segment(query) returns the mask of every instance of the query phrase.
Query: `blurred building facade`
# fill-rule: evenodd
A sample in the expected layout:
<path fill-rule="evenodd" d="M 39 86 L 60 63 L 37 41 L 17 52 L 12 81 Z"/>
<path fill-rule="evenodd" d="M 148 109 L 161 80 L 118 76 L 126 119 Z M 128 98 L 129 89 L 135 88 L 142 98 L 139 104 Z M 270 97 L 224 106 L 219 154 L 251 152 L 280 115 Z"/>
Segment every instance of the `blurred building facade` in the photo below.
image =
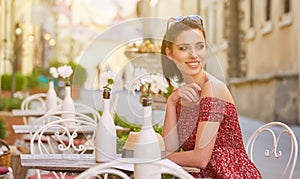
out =
<path fill-rule="evenodd" d="M 295 7 L 299 7 L 300 2 L 296 0 L 264 0 L 260 1 L 250 0 L 229 0 L 217 1 L 201 0 L 201 12 L 207 21 L 208 33 L 212 33 L 209 40 L 216 46 L 216 52 L 221 60 L 228 84 L 233 95 L 240 114 L 262 120 L 267 122 L 272 121 L 282 121 L 291 124 L 300 124 L 299 115 L 300 108 L 299 101 L 299 90 L 300 84 L 299 80 L 300 48 L 300 14 Z"/>
<path fill-rule="evenodd" d="M 267 0 L 258 2 L 253 0 L 245 0 L 240 2 L 240 11 L 243 17 L 240 23 L 240 28 L 243 35 L 241 47 L 241 51 L 244 52 L 241 59 L 243 68 L 245 72 L 243 77 L 231 80 L 231 84 L 232 90 L 236 97 L 240 112 L 249 116 L 267 121 L 282 121 L 291 124 L 300 123 L 299 116 L 300 118 L 299 91 L 300 84 L 299 77 L 300 71 L 299 67 L 300 61 L 300 20 L 300 13 L 295 8 L 300 6 L 300 2 L 296 0 Z"/>
<path fill-rule="evenodd" d="M 300 7 L 300 2 L 296 0 L 267 0 L 260 2 L 249 0 L 240 2 L 241 12 L 245 13 L 241 25 L 241 31 L 244 32 L 244 42 L 246 78 L 242 79 L 232 80 L 232 89 L 237 97 L 242 95 L 242 93 L 247 94 L 249 102 L 255 112 L 248 110 L 245 106 L 246 101 L 241 98 L 239 100 L 240 111 L 248 115 L 269 121 L 283 121 L 290 124 L 300 123 L 299 117 L 300 117 L 299 93 L 300 85 L 299 77 L 300 71 L 299 67 L 300 61 L 300 14 L 296 7 Z"/>

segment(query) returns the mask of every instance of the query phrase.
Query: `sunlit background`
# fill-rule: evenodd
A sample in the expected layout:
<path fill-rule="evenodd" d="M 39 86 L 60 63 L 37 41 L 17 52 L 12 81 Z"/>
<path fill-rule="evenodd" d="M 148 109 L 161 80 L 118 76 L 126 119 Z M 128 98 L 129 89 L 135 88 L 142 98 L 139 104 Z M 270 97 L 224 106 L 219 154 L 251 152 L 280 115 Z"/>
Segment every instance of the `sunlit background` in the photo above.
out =
<path fill-rule="evenodd" d="M 87 71 L 87 77 L 83 84 L 79 86 L 80 90 L 90 90 L 99 89 L 95 80 L 100 70 L 110 69 L 118 73 L 125 68 L 119 65 L 127 63 L 130 59 L 124 54 L 131 42 L 115 49 L 109 54 L 111 63 L 102 64 L 97 60 L 93 60 L 93 53 L 88 56 L 88 60 L 84 60 L 83 55 L 92 43 L 100 45 L 95 49 L 94 54 L 100 54 L 116 44 L 121 44 L 117 39 L 127 35 L 133 27 L 124 28 L 119 32 L 118 37 L 110 36 L 96 40 L 103 33 L 129 20 L 145 17 L 167 19 L 171 16 L 198 14 L 204 17 L 208 41 L 213 52 L 219 60 L 208 62 L 208 69 L 218 77 L 226 82 L 234 97 L 239 113 L 245 116 L 267 122 L 272 121 L 282 121 L 289 124 L 300 124 L 300 107 L 299 103 L 300 87 L 299 77 L 300 71 L 300 13 L 297 9 L 300 5 L 300 1 L 296 0 L 206 0 L 72 0 L 0 0 L 0 75 L 13 74 L 21 74 L 27 76 L 32 76 L 40 69 L 47 68 L 56 63 L 68 64 L 70 61 L 81 64 Z M 135 33 L 140 35 L 142 40 L 147 28 L 137 26 Z M 17 91 L 13 82 L 9 91 Z M 25 91 L 32 88 L 40 88 L 34 85 L 21 90 Z M 163 29 L 155 28 L 151 30 L 163 33 Z M 0 93 L 4 95 L 6 90 L 2 88 Z M 1 87 L 4 82 L 1 77 Z"/>

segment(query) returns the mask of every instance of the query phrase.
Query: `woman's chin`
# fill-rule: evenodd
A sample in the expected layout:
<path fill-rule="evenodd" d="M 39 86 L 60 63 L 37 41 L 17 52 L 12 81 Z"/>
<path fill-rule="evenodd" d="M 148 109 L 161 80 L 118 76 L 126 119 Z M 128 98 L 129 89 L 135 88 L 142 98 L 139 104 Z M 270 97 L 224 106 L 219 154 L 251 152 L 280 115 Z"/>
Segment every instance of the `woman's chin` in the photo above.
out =
<path fill-rule="evenodd" d="M 191 76 L 195 76 L 199 75 L 202 70 L 202 68 L 192 68 L 194 69 L 188 68 L 190 69 L 186 69 L 185 74 Z"/>

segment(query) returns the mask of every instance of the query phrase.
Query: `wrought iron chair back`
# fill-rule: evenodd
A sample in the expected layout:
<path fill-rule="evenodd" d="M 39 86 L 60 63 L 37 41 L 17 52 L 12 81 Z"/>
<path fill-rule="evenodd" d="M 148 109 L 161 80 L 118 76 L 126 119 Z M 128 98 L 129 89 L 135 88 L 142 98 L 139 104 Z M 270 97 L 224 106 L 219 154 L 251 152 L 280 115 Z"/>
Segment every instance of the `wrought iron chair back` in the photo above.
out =
<path fill-rule="evenodd" d="M 85 171 L 80 174 L 76 176 L 76 179 L 82 179 L 99 178 L 108 178 L 109 174 L 117 175 L 123 179 L 130 179 L 130 178 L 127 174 L 122 171 L 115 168 L 112 168 L 112 166 L 120 162 L 116 160 L 113 161 L 97 165 L 94 166 Z"/>
<path fill-rule="evenodd" d="M 82 103 L 74 102 L 75 111 L 78 112 L 82 113 L 91 117 L 92 118 L 98 123 L 98 121 L 99 121 L 101 117 L 99 111 L 98 111 L 95 109 L 87 105 Z M 62 104 L 59 104 L 56 109 L 48 112 L 49 113 L 56 112 L 54 111 L 59 111 L 63 110 L 62 108 Z"/>
<path fill-rule="evenodd" d="M 84 114 L 72 111 L 52 111 L 54 112 L 49 112 L 35 121 L 30 134 L 30 150 L 31 154 L 72 154 L 70 153 L 82 154 L 87 152 L 91 150 L 91 153 L 94 152 L 94 147 L 95 131 L 97 122 L 90 117 Z M 58 178 L 64 178 L 67 174 L 64 172 L 51 172 Z M 66 114 L 74 116 L 76 118 L 62 118 L 62 114 Z M 36 171 L 39 178 L 41 175 L 39 170 Z M 72 126 L 70 125 L 72 122 Z"/>
<path fill-rule="evenodd" d="M 252 133 L 252 134 L 248 140 L 246 146 L 246 150 L 248 154 L 251 161 L 254 162 L 254 147 L 258 137 L 267 132 L 267 133 L 271 134 L 272 143 L 272 147 L 264 151 L 264 156 L 268 158 L 272 157 L 273 155 L 276 159 L 280 159 L 283 155 L 283 152 L 279 149 L 278 145 L 280 140 L 284 134 L 287 134 L 290 140 L 291 144 L 290 150 L 288 158 L 286 165 L 280 164 L 283 166 L 283 170 L 281 174 L 280 178 L 287 178 L 291 179 L 293 175 L 298 155 L 298 145 L 297 140 L 294 133 L 290 127 L 285 124 L 281 122 L 271 122 L 262 126 Z M 255 151 L 256 155 L 259 151 Z M 276 130 L 277 128 L 277 133 L 275 132 Z M 288 171 L 289 168 L 289 173 Z"/>
<path fill-rule="evenodd" d="M 94 119 L 84 114 L 72 111 L 53 111 L 55 112 L 50 112 L 36 120 L 34 124 L 30 133 L 31 138 L 30 143 L 30 150 L 32 154 L 36 153 L 40 154 L 51 153 L 56 153 L 53 151 L 48 151 L 46 146 L 44 146 L 54 142 L 48 142 L 48 144 L 45 144 L 44 139 L 45 136 L 51 136 L 52 139 L 56 139 L 54 141 L 58 142 L 57 149 L 62 152 L 67 151 L 71 148 L 78 152 L 85 152 L 85 148 L 83 148 L 82 144 L 77 145 L 76 142 L 79 137 L 86 139 L 86 142 L 90 142 L 90 145 L 93 145 L 93 141 L 95 137 L 95 131 L 97 123 Z M 76 118 L 62 118 L 62 114 L 72 114 Z M 72 122 L 72 126 L 68 125 Z M 35 143 L 37 142 L 37 148 Z M 34 150 L 38 149 L 38 151 Z"/>

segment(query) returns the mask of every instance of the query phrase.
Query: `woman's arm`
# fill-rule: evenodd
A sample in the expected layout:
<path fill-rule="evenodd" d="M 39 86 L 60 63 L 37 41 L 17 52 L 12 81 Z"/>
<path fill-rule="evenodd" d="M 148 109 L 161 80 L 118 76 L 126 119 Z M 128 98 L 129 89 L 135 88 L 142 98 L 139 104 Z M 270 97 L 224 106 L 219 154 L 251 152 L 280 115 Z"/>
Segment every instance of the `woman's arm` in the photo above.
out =
<path fill-rule="evenodd" d="M 187 166 L 201 168 L 205 168 L 209 162 L 212 154 L 217 135 L 217 132 L 219 128 L 219 122 L 212 122 L 206 121 L 204 122 L 199 122 L 197 132 L 195 146 L 193 150 L 181 152 L 174 152 L 168 155 L 167 158 L 178 164 L 182 166 Z"/>
<path fill-rule="evenodd" d="M 166 110 L 162 136 L 163 136 L 166 150 L 166 152 L 173 152 L 178 151 L 179 147 L 179 142 L 177 130 L 177 125 L 176 108 L 176 104 L 175 104 L 169 100 L 167 100 L 167 106 Z"/>
<path fill-rule="evenodd" d="M 162 136 L 164 137 L 164 141 L 167 153 L 168 152 L 173 152 L 178 150 L 180 146 L 179 145 L 178 135 L 177 130 L 177 121 L 176 106 L 177 102 L 181 99 L 183 99 L 187 100 L 191 102 L 195 102 L 199 101 L 199 92 L 201 89 L 197 84 L 193 83 L 186 85 L 179 88 L 172 93 L 169 97 L 167 101 L 166 113 L 165 116 Z"/>
<path fill-rule="evenodd" d="M 193 150 L 181 152 L 176 152 L 172 149 L 173 153 L 170 153 L 167 157 L 171 160 L 180 165 L 201 168 L 205 168 L 210 160 L 215 143 L 218 131 L 220 124 L 219 122 L 206 121 L 202 121 L 198 123 L 196 135 L 195 146 Z M 218 86 L 216 89 L 216 85 L 212 85 L 208 83 L 204 85 L 201 91 L 201 98 L 209 96 L 223 98 L 224 92 L 224 88 L 218 88 L 222 86 Z M 166 125 L 170 125 L 168 116 L 168 110 L 167 108 L 165 123 Z M 171 126 L 164 126 L 165 130 Z M 169 106 L 169 104 L 166 105 Z M 177 128 L 176 131 L 177 133 Z M 171 150 L 166 150 L 169 151 Z"/>

